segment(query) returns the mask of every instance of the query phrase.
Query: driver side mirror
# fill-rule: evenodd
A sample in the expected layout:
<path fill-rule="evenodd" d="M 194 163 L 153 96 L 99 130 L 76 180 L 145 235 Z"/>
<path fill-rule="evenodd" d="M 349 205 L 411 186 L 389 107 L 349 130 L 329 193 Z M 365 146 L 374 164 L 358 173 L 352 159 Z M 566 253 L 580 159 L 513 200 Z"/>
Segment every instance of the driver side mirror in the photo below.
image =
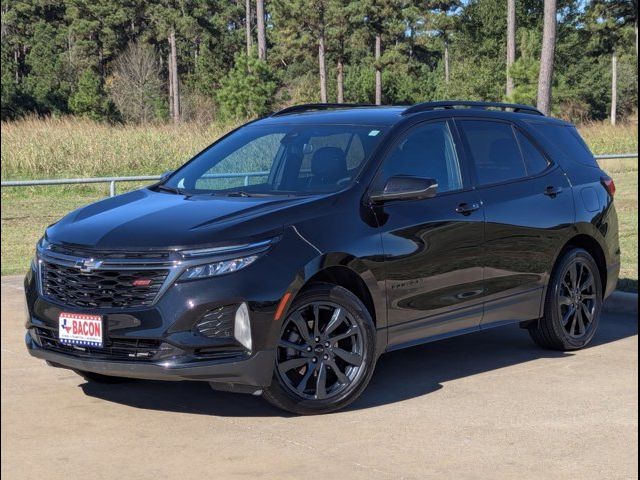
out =
<path fill-rule="evenodd" d="M 371 201 L 378 203 L 393 200 L 416 200 L 430 198 L 434 197 L 437 193 L 438 184 L 435 179 L 409 176 L 393 176 L 387 180 L 383 190 L 379 192 L 373 192 L 370 196 Z"/>

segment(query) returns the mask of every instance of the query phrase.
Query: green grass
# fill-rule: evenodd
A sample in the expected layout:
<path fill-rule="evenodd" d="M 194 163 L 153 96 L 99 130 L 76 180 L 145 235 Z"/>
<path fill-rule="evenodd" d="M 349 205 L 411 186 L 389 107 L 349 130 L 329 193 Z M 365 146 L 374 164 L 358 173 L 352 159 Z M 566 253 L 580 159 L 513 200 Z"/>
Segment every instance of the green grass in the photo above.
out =
<path fill-rule="evenodd" d="M 623 291 L 638 292 L 638 164 L 636 159 L 633 164 L 634 169 L 615 172 L 616 168 L 607 168 L 607 162 L 603 162 L 604 167 L 615 181 L 617 190 L 615 203 L 619 219 L 619 225 L 620 245 L 622 253 L 622 263 L 618 288 Z"/>
<path fill-rule="evenodd" d="M 69 118 L 48 120 L 29 119 L 18 122 L 2 124 L 1 148 L 2 179 L 61 178 L 66 177 L 157 174 L 177 166 L 227 131 L 231 127 L 204 127 L 195 125 L 163 126 L 113 126 Z M 108 195 L 108 185 L 92 185 L 3 188 L 1 196 L 2 259 L 1 275 L 25 273 L 33 253 L 35 243 L 47 226 L 74 209 Z M 615 179 L 617 188 L 616 203 L 620 221 L 620 241 L 623 254 L 623 262 L 619 289 L 637 292 L 638 272 L 637 242 L 638 236 L 638 160 L 609 160 L 601 163 L 603 167 Z M 595 154 L 637 152 L 638 137 L 636 125 L 624 125 L 613 127 L 607 124 L 590 124 L 580 128 L 581 133 Z M 118 192 L 136 188 L 141 184 L 118 184 Z"/>

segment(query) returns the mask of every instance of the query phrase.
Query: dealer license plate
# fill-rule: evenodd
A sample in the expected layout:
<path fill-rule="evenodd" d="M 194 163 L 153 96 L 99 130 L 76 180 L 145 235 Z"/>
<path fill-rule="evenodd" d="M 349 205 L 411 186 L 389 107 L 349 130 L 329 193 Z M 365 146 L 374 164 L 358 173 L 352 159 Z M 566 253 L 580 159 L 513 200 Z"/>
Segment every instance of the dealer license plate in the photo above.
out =
<path fill-rule="evenodd" d="M 101 347 L 103 346 L 103 324 L 102 317 L 97 315 L 88 315 L 62 312 L 59 316 L 59 341 L 64 344 L 71 345 Z"/>

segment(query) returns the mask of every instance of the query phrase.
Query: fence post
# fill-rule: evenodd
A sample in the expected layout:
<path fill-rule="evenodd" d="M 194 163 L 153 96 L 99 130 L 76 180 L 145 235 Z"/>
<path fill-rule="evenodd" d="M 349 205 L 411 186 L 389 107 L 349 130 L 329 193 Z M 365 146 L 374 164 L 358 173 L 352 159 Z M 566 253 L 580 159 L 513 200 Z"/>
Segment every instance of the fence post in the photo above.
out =
<path fill-rule="evenodd" d="M 247 174 L 244 178 L 244 186 L 248 186 L 249 182 L 249 177 Z"/>
<path fill-rule="evenodd" d="M 114 197 L 116 194 L 116 184 L 115 180 L 112 180 L 110 183 L 109 193 L 110 197 Z"/>

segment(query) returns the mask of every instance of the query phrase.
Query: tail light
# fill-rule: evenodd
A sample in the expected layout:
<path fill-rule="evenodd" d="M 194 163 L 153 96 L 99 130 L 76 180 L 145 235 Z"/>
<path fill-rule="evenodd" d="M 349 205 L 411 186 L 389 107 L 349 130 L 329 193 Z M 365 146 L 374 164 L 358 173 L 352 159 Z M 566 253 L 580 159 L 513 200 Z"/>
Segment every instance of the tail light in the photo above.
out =
<path fill-rule="evenodd" d="M 616 188 L 614 181 L 611 177 L 606 176 L 601 178 L 601 182 L 609 194 L 612 198 L 615 196 Z"/>

